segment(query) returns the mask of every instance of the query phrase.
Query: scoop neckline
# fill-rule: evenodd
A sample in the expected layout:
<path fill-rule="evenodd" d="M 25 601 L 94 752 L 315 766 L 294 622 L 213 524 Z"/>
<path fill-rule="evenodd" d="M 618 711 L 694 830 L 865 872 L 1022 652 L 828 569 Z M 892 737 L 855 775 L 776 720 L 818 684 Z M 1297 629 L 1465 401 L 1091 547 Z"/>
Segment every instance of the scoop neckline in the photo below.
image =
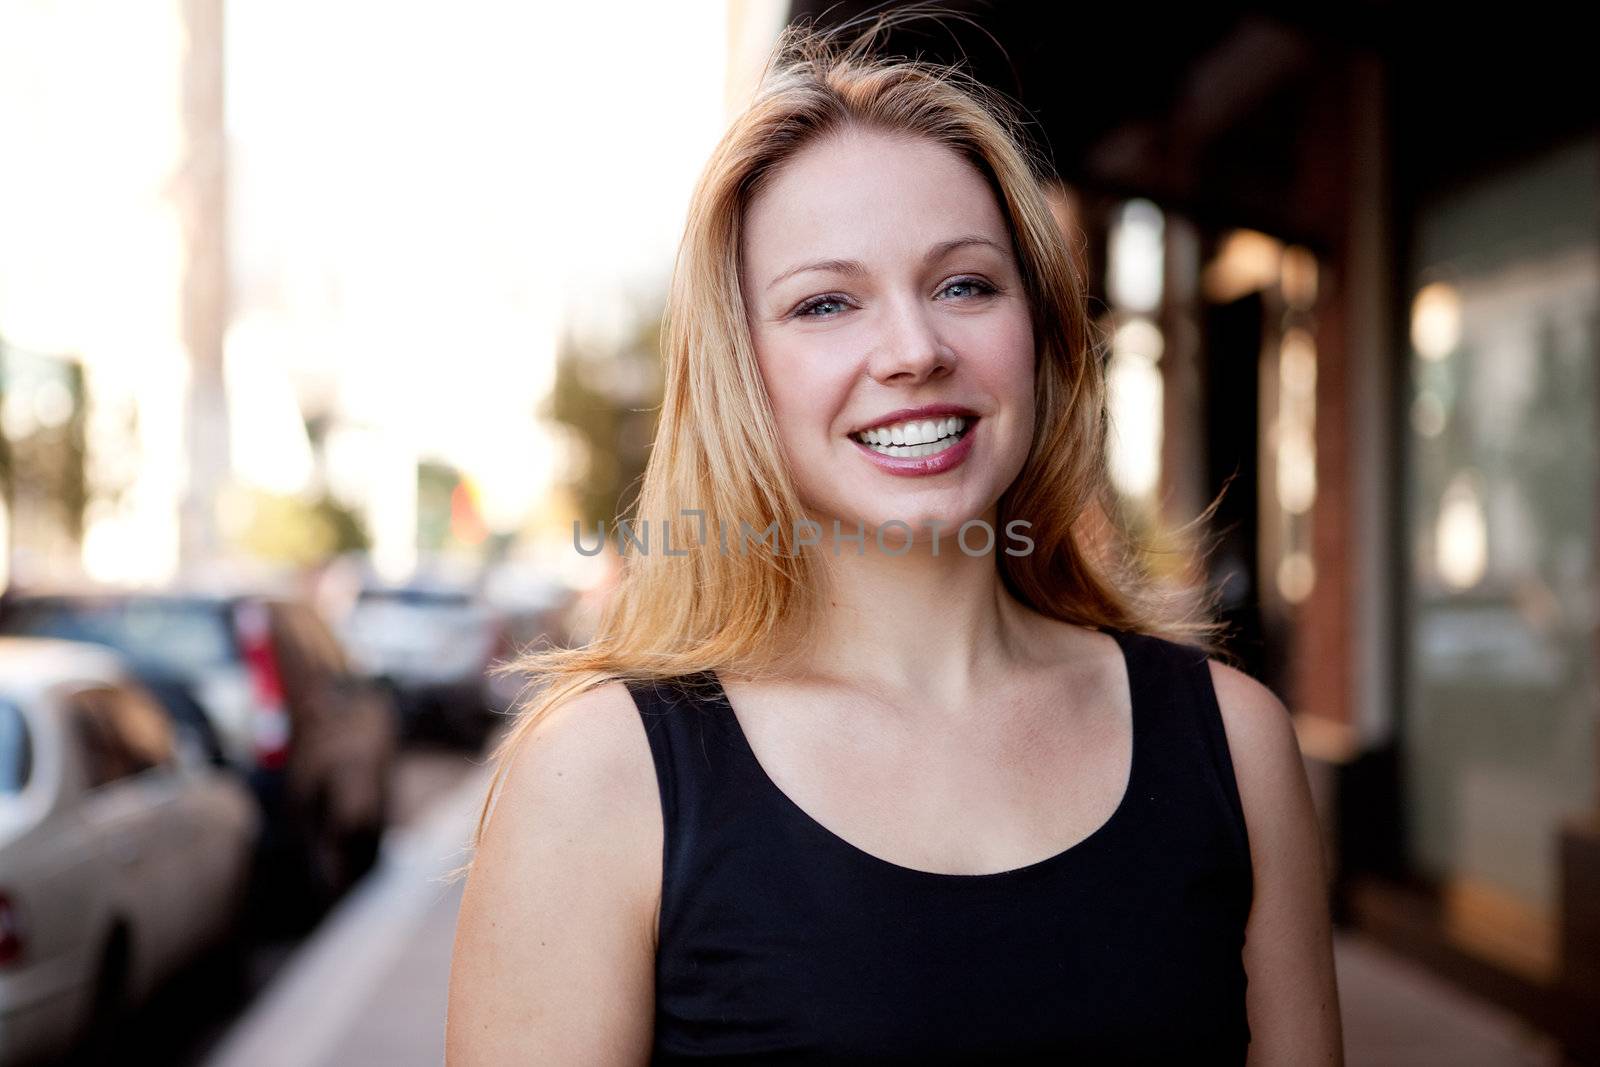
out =
<path fill-rule="evenodd" d="M 822 824 L 784 791 L 768 773 L 754 752 L 719 676 L 712 670 L 707 672 L 712 683 L 711 700 L 721 706 L 737 746 L 752 767 L 761 787 L 819 837 L 875 868 L 899 877 L 954 884 L 990 884 L 1036 876 L 1087 853 L 1106 839 L 1127 817 L 1133 805 L 1142 758 L 1145 712 L 1138 682 L 1134 675 L 1135 659 L 1126 632 L 1105 626 L 1095 628 L 1115 639 L 1122 657 L 1129 693 L 1131 724 L 1127 777 L 1117 805 L 1110 815 L 1086 836 L 1056 853 L 1024 865 L 999 871 L 970 873 L 932 871 L 904 865 L 869 852 Z"/>

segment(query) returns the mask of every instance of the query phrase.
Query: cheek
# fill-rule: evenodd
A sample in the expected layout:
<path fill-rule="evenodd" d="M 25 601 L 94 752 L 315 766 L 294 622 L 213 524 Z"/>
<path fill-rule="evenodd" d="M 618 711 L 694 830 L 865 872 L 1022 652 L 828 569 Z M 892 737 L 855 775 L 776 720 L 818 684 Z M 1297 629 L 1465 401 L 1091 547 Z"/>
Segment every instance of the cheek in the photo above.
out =
<path fill-rule="evenodd" d="M 972 371 L 981 376 L 988 391 L 1014 402 L 1032 395 L 1035 369 L 1034 338 L 1030 319 L 1024 314 L 999 316 L 983 321 L 976 322 L 965 341 L 964 349 L 974 355 L 967 362 Z"/>
<path fill-rule="evenodd" d="M 784 438 L 788 437 L 800 412 L 798 403 L 799 379 L 794 361 L 781 350 L 774 351 L 769 348 L 762 351 L 759 358 L 761 374 L 778 432 Z"/>
<path fill-rule="evenodd" d="M 1009 410 L 1003 451 L 1020 463 L 1028 450 L 1035 431 L 1035 381 L 1036 359 L 1034 336 L 1030 319 L 1025 315 L 993 323 L 982 364 L 986 391 L 1001 399 Z"/>
<path fill-rule="evenodd" d="M 779 432 L 788 441 L 807 440 L 828 434 L 845 398 L 850 379 L 837 357 L 803 344 L 762 344 L 758 351 L 758 362 Z"/>

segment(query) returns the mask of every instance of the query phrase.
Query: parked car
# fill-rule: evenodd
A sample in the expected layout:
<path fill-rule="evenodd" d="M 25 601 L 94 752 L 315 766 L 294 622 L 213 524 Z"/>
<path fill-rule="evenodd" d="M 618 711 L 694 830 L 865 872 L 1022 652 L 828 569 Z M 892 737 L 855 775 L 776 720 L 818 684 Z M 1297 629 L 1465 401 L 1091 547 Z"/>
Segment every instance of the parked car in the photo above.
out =
<path fill-rule="evenodd" d="M 239 776 L 210 762 L 193 730 L 174 721 L 116 654 L 90 645 L 45 639 L 0 638 L 0 1066 L 60 1055 L 86 1033 L 109 1026 L 175 970 L 235 937 L 249 884 L 259 812 Z"/>
<path fill-rule="evenodd" d="M 341 623 L 341 633 L 353 659 L 365 672 L 393 690 L 403 731 L 408 736 L 436 736 L 470 745 L 480 745 L 493 721 L 487 671 L 490 665 L 503 651 L 504 629 L 498 612 L 468 591 L 422 586 L 364 588 Z"/>
<path fill-rule="evenodd" d="M 375 862 L 387 816 L 395 742 L 394 715 L 385 692 L 352 671 L 339 641 L 312 608 L 295 600 L 262 595 L 156 594 L 137 592 L 52 594 L 8 592 L 0 601 L 0 634 L 50 636 L 103 644 L 124 653 L 139 670 L 187 690 L 213 725 L 224 759 L 247 779 L 263 809 L 257 905 L 262 916 L 302 925 L 317 916 Z"/>
<path fill-rule="evenodd" d="M 214 727 L 204 708 L 195 697 L 189 683 L 181 678 L 157 670 L 134 670 L 137 681 L 154 696 L 173 721 L 176 728 L 190 736 L 206 760 L 215 767 L 230 768 L 229 761 Z"/>
<path fill-rule="evenodd" d="M 549 647 L 568 647 L 573 641 L 568 617 L 577 598 L 576 591 L 563 584 L 547 581 L 539 584 L 524 583 L 512 591 L 505 591 L 493 602 L 500 614 L 502 629 L 500 642 L 494 658 L 497 663 L 511 664 L 523 652 Z M 511 716 L 534 693 L 528 686 L 529 678 L 519 671 L 490 672 L 488 683 L 490 703 L 494 711 L 503 718 Z"/>

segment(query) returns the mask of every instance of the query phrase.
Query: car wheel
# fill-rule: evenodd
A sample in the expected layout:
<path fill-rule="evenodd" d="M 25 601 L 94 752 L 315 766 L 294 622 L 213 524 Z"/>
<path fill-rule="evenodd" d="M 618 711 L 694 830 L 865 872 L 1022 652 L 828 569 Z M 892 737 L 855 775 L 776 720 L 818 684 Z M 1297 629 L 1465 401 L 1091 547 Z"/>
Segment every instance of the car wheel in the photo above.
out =
<path fill-rule="evenodd" d="M 126 927 L 119 925 L 112 929 L 102 949 L 94 980 L 89 1018 L 80 1052 L 81 1062 L 88 1064 L 112 1063 L 117 1055 L 125 1052 L 125 1039 L 130 1017 L 128 991 L 131 956 L 130 941 Z"/>
<path fill-rule="evenodd" d="M 388 825 L 392 802 L 393 758 L 377 762 L 375 771 L 376 811 L 369 823 L 353 830 L 346 836 L 346 867 L 352 882 L 361 878 L 375 867 L 381 854 L 382 841 Z"/>
<path fill-rule="evenodd" d="M 381 825 L 363 827 L 352 831 L 345 838 L 345 863 L 352 882 L 357 880 L 375 867 L 380 854 L 383 830 Z"/>
<path fill-rule="evenodd" d="M 203 962 L 208 986 L 225 1006 L 236 1006 L 245 1003 L 251 992 L 254 941 L 244 924 L 237 922 L 227 932 L 221 941 L 206 952 Z"/>
<path fill-rule="evenodd" d="M 299 876 L 300 904 L 296 925 L 300 930 L 308 930 L 328 912 L 346 887 L 346 863 L 343 842 L 336 827 L 331 824 L 326 801 L 320 797 L 306 809 L 300 836 Z"/>

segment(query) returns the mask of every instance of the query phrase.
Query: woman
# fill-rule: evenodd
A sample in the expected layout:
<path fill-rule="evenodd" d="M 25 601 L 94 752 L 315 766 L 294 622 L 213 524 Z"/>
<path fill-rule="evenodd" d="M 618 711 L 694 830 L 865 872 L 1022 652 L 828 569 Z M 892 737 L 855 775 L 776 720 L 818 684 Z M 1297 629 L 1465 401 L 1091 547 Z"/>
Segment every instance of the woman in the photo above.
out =
<path fill-rule="evenodd" d="M 790 29 L 754 103 L 721 141 L 696 190 L 668 304 L 665 402 L 635 517 L 644 526 L 592 642 L 523 659 L 545 685 L 503 743 L 458 921 L 447 1034 L 450 1062 L 559 1064 L 867 1062 L 1341 1062 L 1342 1054 L 1318 829 L 1288 712 L 1266 687 L 1207 654 L 1215 625 L 1186 620 L 1129 565 L 1128 540 L 1105 537 L 1104 391 L 1082 289 L 1011 111 L 955 71 L 874 57 L 875 31 L 846 46 Z"/>

